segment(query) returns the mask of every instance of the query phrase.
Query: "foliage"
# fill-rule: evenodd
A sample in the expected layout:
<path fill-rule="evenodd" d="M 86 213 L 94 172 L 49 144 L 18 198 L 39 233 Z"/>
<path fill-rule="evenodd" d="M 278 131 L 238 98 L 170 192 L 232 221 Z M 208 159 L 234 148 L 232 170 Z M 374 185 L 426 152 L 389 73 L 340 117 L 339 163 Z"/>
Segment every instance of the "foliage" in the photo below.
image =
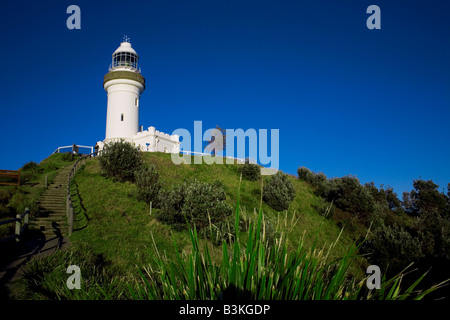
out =
<path fill-rule="evenodd" d="M 360 260 L 352 264 L 345 270 L 341 264 L 349 262 L 356 254 L 356 248 L 352 247 L 346 228 L 337 242 L 333 242 L 340 230 L 331 222 L 318 215 L 312 207 L 320 198 L 313 194 L 313 189 L 304 182 L 292 180 L 296 191 L 296 197 L 288 210 L 278 214 L 263 202 L 261 206 L 265 213 L 252 215 L 253 208 L 260 203 L 260 183 L 243 180 L 237 198 L 235 193 L 237 165 L 207 166 L 177 166 L 172 163 L 168 154 L 148 153 L 143 156 L 156 166 L 163 178 L 163 188 L 180 187 L 179 180 L 195 177 L 203 181 L 220 180 L 229 202 L 238 199 L 248 210 L 247 218 L 241 219 L 245 208 L 237 205 L 238 223 L 233 223 L 228 219 L 208 224 L 200 231 L 208 231 L 210 225 L 217 226 L 223 236 L 220 247 L 212 246 L 209 240 L 190 236 L 197 231 L 191 222 L 187 231 L 176 232 L 168 226 L 155 220 L 155 213 L 160 213 L 162 209 L 155 209 L 150 216 L 146 204 L 130 196 L 136 189 L 133 184 L 117 182 L 101 177 L 99 162 L 94 158 L 74 177 L 80 192 L 79 205 L 90 216 L 87 227 L 73 233 L 71 243 L 88 242 L 90 247 L 84 250 L 90 254 L 94 251 L 100 262 L 89 263 L 87 275 L 83 275 L 82 289 L 67 293 L 64 284 L 68 276 L 60 266 L 80 262 L 67 256 L 47 267 L 36 287 L 26 290 L 28 297 L 34 293 L 42 294 L 46 297 L 55 297 L 55 291 L 61 299 L 114 299 L 153 298 L 163 294 L 181 297 L 203 297 L 209 288 L 216 290 L 215 298 L 246 296 L 268 296 L 272 290 L 272 297 L 288 296 L 304 287 L 303 299 L 350 299 L 356 296 L 352 290 L 363 286 L 357 299 L 421 298 L 430 291 L 412 292 L 400 281 L 402 275 L 397 276 L 391 281 L 382 280 L 382 290 L 374 290 L 367 294 L 362 277 L 354 277 L 361 265 Z M 149 265 L 135 282 L 130 279 L 133 266 Z M 109 275 L 96 281 L 93 275 L 95 265 L 101 265 L 98 270 Z M 340 286 L 344 289 L 335 296 L 326 296 L 323 292 L 331 292 Z M 283 248 L 276 258 L 271 253 L 281 242 Z M 80 260 L 93 261 L 98 259 L 85 258 L 81 253 Z M 292 264 L 299 262 L 300 274 Z M 283 223 L 278 222 L 277 217 L 287 217 Z M 233 233 L 232 241 L 227 240 L 227 233 Z M 129 289 L 122 286 L 124 282 L 129 283 Z M 247 290 L 247 283 L 256 290 Z M 257 233 L 262 241 L 255 241 Z M 338 276 L 339 269 L 346 274 Z M 187 224 L 183 215 L 181 223 Z M 280 225 L 287 227 L 280 232 Z M 299 245 L 302 251 L 297 256 Z M 383 208 L 381 218 L 385 219 Z M 50 282 L 58 285 L 45 285 Z"/>
<path fill-rule="evenodd" d="M 142 166 L 143 161 L 140 153 L 134 145 L 125 141 L 121 140 L 106 144 L 99 158 L 99 162 L 102 170 L 105 176 L 110 177 L 122 182 L 127 181 L 134 181 L 134 172 Z"/>
<path fill-rule="evenodd" d="M 12 190 L 8 188 L 1 188 L 0 191 L 0 218 L 5 217 L 7 217 L 11 216 L 12 212 L 10 205 L 9 207 L 8 205 L 13 194 Z"/>
<path fill-rule="evenodd" d="M 17 287 L 21 289 L 16 291 L 16 299 L 46 299 L 71 300 L 86 299 L 91 300 L 118 299 L 122 299 L 126 298 L 126 282 L 124 278 L 118 276 L 115 272 L 108 268 L 108 262 L 105 261 L 102 255 L 95 255 L 90 247 L 84 243 L 72 244 L 70 249 L 62 251 L 58 251 L 54 254 L 40 259 L 36 259 L 27 264 L 24 270 L 24 274 Z M 68 289 L 65 283 L 69 275 L 66 272 L 66 268 L 70 265 L 77 265 L 81 271 L 81 286 L 80 290 L 72 290 Z"/>
<path fill-rule="evenodd" d="M 413 185 L 414 189 L 410 192 L 409 197 L 409 202 L 406 211 L 411 215 L 415 216 L 424 215 L 441 214 L 447 212 L 447 197 L 442 193 L 438 192 L 438 186 L 430 180 L 429 181 L 421 180 L 414 180 Z"/>
<path fill-rule="evenodd" d="M 225 219 L 216 223 L 212 223 L 207 226 L 200 231 L 202 235 L 208 239 L 216 246 L 223 244 L 221 243 L 226 243 L 230 244 L 234 241 L 235 233 L 235 226 L 233 222 L 229 219 Z"/>
<path fill-rule="evenodd" d="M 20 168 L 21 178 L 21 184 L 23 184 L 33 179 L 40 170 L 39 166 L 36 162 L 32 161 L 30 161 L 23 165 L 21 169 Z"/>
<path fill-rule="evenodd" d="M 240 165 L 240 174 L 241 172 L 243 178 L 248 180 L 251 181 L 256 181 L 260 179 L 261 173 L 261 168 L 257 164 L 253 164 L 249 162 L 249 159 L 246 159 L 245 164 Z"/>
<path fill-rule="evenodd" d="M 379 265 L 382 269 L 392 268 L 395 272 L 404 268 L 412 262 L 416 262 L 423 257 L 420 240 L 416 237 L 414 237 L 407 231 L 398 225 L 388 226 L 381 224 L 370 235 L 362 247 L 362 252 L 365 252 L 369 254 L 369 260 L 373 263 Z"/>
<path fill-rule="evenodd" d="M 263 200 L 271 207 L 276 211 L 280 211 L 287 210 L 290 204 L 295 196 L 295 190 L 292 183 L 289 179 L 288 176 L 280 171 L 270 177 L 265 184 L 263 188 Z"/>
<path fill-rule="evenodd" d="M 186 225 L 186 219 L 190 224 L 194 224 L 200 229 L 211 223 L 215 223 L 224 219 L 231 214 L 231 209 L 226 202 L 226 196 L 224 190 L 218 182 L 212 184 L 203 182 L 194 179 L 174 188 L 170 191 L 162 191 L 159 195 L 161 203 L 161 210 L 158 218 L 162 221 L 172 225 L 177 229 L 183 229 Z"/>
<path fill-rule="evenodd" d="M 260 209 L 258 217 L 250 226 L 246 244 L 241 244 L 238 231 L 235 235 L 236 239 L 230 251 L 224 242 L 222 248 L 222 265 L 216 265 L 212 262 L 210 249 L 206 244 L 202 249 L 196 229 L 189 228 L 192 250 L 189 254 L 177 252 L 176 261 L 171 260 L 157 251 L 156 267 L 149 266 L 140 273 L 141 279 L 134 287 L 130 286 L 130 294 L 134 299 L 195 300 L 235 299 L 264 300 L 351 300 L 361 299 L 400 300 L 409 298 L 420 299 L 443 285 L 438 285 L 424 291 L 414 291 L 424 275 L 404 291 L 399 288 L 403 273 L 389 280 L 383 279 L 380 290 L 366 291 L 365 280 L 359 281 L 355 278 L 349 280 L 349 267 L 354 261 L 356 248 L 350 248 L 342 258 L 330 263 L 330 253 L 335 246 L 335 242 L 327 249 L 319 249 L 314 246 L 308 249 L 304 248 L 301 243 L 294 251 L 288 254 L 286 238 L 282 236 L 272 245 L 265 238 L 262 229 L 264 217 Z M 239 218 L 239 203 L 238 201 L 235 218 L 235 230 L 238 230 Z"/>
<path fill-rule="evenodd" d="M 19 170 L 24 171 L 38 170 L 39 166 L 36 162 L 32 161 L 30 161 L 23 165 L 21 169 Z"/>
<path fill-rule="evenodd" d="M 158 194 L 161 188 L 161 185 L 159 179 L 159 173 L 156 168 L 152 163 L 151 165 L 147 166 L 143 166 L 139 169 L 135 171 L 135 180 L 137 188 L 137 199 L 147 203 L 154 202 L 156 205 Z"/>

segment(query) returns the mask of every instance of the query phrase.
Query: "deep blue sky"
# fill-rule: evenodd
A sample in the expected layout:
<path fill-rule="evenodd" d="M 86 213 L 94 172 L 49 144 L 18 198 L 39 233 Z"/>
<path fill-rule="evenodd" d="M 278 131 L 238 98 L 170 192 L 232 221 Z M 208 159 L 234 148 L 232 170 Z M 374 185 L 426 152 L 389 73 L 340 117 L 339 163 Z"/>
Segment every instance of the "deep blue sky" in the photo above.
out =
<path fill-rule="evenodd" d="M 108 1 L 55 1 L 3 2 L 0 13 L 2 75 L 0 79 L 1 136 L 0 143 L 0 169 L 17 169 L 30 160 L 40 162 L 59 146 L 77 144 L 93 145 L 105 135 L 107 97 L 102 85 L 103 75 L 108 72 L 112 52 L 118 47 L 124 34 L 130 35 L 133 46 L 140 56 L 140 64 L 148 85 L 141 99 L 141 125 L 169 133 L 178 128 L 193 129 L 193 120 L 202 120 L 204 130 L 218 125 L 224 128 L 280 129 L 280 170 L 294 174 L 300 165 L 333 177 L 354 174 L 363 182 L 391 185 L 398 194 L 411 189 L 413 178 L 431 179 L 444 188 L 450 180 L 449 118 L 450 94 L 450 1 L 422 0 L 418 1 L 344 0 L 274 1 L 220 0 Z M 372 4 L 380 5 L 382 30 L 368 30 L 366 8 Z M 81 30 L 68 30 L 66 9 L 71 3 L 81 7 Z"/>

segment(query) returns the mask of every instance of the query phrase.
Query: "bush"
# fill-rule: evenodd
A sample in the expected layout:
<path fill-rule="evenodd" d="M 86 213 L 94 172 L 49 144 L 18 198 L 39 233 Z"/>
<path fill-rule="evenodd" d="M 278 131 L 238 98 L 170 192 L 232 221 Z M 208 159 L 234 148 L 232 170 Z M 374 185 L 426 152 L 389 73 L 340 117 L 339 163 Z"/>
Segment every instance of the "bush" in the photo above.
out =
<path fill-rule="evenodd" d="M 37 174 L 38 172 L 39 174 L 40 169 L 39 165 L 35 162 L 34 161 L 30 161 L 23 165 L 21 169 L 20 168 L 21 174 L 21 184 L 29 181 L 34 179 Z"/>
<path fill-rule="evenodd" d="M 99 158 L 99 163 L 104 175 L 118 180 L 122 182 L 127 181 L 134 181 L 135 176 L 134 173 L 142 166 L 143 162 L 140 153 L 135 146 L 128 142 L 122 140 L 106 144 Z"/>
<path fill-rule="evenodd" d="M 363 220 L 367 220 L 372 212 L 374 211 L 375 202 L 370 190 L 362 186 L 356 177 L 347 176 L 340 178 L 334 178 L 329 181 L 329 190 L 327 193 L 326 199 L 330 201 L 334 200 L 335 205 L 342 210 L 349 212 Z"/>
<path fill-rule="evenodd" d="M 143 166 L 135 172 L 135 178 L 137 189 L 138 189 L 137 194 L 137 199 L 147 203 L 154 202 L 157 204 L 158 193 L 159 193 L 161 186 L 159 180 L 159 174 L 154 165 L 153 164 L 149 166 Z"/>
<path fill-rule="evenodd" d="M 280 211 L 287 210 L 290 204 L 295 196 L 295 190 L 291 181 L 290 181 L 288 176 L 280 171 L 277 172 L 277 173 L 269 178 L 264 186 L 263 191 L 263 200 L 271 207 L 276 211 Z"/>
<path fill-rule="evenodd" d="M 190 224 L 195 224 L 197 228 L 201 229 L 211 223 L 215 223 L 223 220 L 231 214 L 231 207 L 225 202 L 226 196 L 222 187 L 217 183 L 211 184 L 194 180 L 187 182 L 180 186 L 177 186 L 170 191 L 162 191 L 159 195 L 161 211 L 158 215 L 158 219 L 171 225 L 178 230 L 186 227 L 186 222 L 185 217 Z"/>
<path fill-rule="evenodd" d="M 396 272 L 406 267 L 410 262 L 418 260 L 424 256 L 421 249 L 422 245 L 418 237 L 414 237 L 403 228 L 397 225 L 389 226 L 381 225 L 371 234 L 361 248 L 362 252 L 368 253 L 369 255 L 368 259 L 372 264 L 376 264 L 383 268 L 387 268 L 387 266 L 393 269 L 392 272 Z"/>
<path fill-rule="evenodd" d="M 21 169 L 19 170 L 24 171 L 37 171 L 39 169 L 39 165 L 35 162 L 34 161 L 30 161 L 23 165 Z"/>
<path fill-rule="evenodd" d="M 297 169 L 298 177 L 299 179 L 307 182 L 311 183 L 313 174 L 308 168 L 304 167 L 300 167 Z"/>
<path fill-rule="evenodd" d="M 251 164 L 248 159 L 246 159 L 245 164 L 241 165 L 240 169 L 240 173 L 241 173 L 243 178 L 252 181 L 256 181 L 260 178 L 261 174 L 261 170 L 260 167 L 256 164 Z"/>

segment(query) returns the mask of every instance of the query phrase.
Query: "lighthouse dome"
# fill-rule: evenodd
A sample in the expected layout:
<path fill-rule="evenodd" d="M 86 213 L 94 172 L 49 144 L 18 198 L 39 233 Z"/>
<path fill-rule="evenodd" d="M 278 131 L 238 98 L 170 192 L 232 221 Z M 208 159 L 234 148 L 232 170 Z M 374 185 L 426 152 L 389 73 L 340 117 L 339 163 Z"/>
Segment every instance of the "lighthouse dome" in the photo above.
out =
<path fill-rule="evenodd" d="M 137 55 L 136 51 L 133 49 L 130 42 L 122 42 L 118 48 L 117 48 L 113 54 L 113 55 L 117 53 L 125 52 L 132 53 L 136 55 Z"/>
<path fill-rule="evenodd" d="M 112 63 L 110 67 L 110 71 L 121 70 L 126 70 L 136 72 L 140 72 L 138 67 L 138 63 L 139 57 L 135 50 L 132 48 L 131 44 L 127 39 L 121 43 L 119 47 L 116 49 L 112 55 Z"/>

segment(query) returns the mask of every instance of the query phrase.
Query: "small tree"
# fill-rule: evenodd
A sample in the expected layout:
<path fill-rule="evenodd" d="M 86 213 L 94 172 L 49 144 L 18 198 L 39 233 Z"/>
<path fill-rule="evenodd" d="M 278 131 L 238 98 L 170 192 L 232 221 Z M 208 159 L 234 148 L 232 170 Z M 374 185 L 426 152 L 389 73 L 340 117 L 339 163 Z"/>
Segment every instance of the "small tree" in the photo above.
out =
<path fill-rule="evenodd" d="M 295 190 L 291 181 L 290 181 L 288 176 L 280 171 L 279 170 L 276 174 L 269 178 L 263 189 L 263 200 L 271 207 L 276 211 L 280 211 L 287 210 L 290 204 L 295 197 Z"/>
<path fill-rule="evenodd" d="M 159 196 L 161 209 L 157 219 L 172 225 L 175 229 L 181 229 L 186 227 L 186 218 L 189 223 L 195 224 L 197 228 L 201 229 L 210 223 L 215 223 L 223 220 L 231 214 L 231 208 L 226 202 L 226 196 L 222 187 L 217 183 L 209 184 L 195 179 L 189 182 L 185 182 L 182 186 L 177 186 L 170 191 L 161 191 Z"/>
<path fill-rule="evenodd" d="M 259 179 L 261 174 L 261 168 L 256 164 L 251 164 L 247 158 L 244 164 L 240 166 L 240 171 L 243 177 L 244 178 L 251 181 L 255 181 Z"/>
<path fill-rule="evenodd" d="M 155 202 L 156 205 L 159 191 L 161 187 L 159 180 L 159 174 L 155 166 L 152 164 L 149 166 L 143 166 L 139 169 L 135 171 L 135 177 L 136 185 L 138 190 L 137 195 L 138 200 L 145 201 L 146 203 Z"/>
<path fill-rule="evenodd" d="M 134 173 L 142 166 L 143 162 L 140 152 L 137 149 L 133 144 L 120 140 L 105 145 L 99 158 L 99 163 L 104 175 L 116 179 L 121 182 L 128 181 L 133 181 L 135 176 Z"/>
<path fill-rule="evenodd" d="M 304 167 L 300 167 L 297 169 L 298 177 L 299 179 L 310 183 L 312 182 L 313 178 L 312 179 L 313 174 L 308 168 Z"/>

